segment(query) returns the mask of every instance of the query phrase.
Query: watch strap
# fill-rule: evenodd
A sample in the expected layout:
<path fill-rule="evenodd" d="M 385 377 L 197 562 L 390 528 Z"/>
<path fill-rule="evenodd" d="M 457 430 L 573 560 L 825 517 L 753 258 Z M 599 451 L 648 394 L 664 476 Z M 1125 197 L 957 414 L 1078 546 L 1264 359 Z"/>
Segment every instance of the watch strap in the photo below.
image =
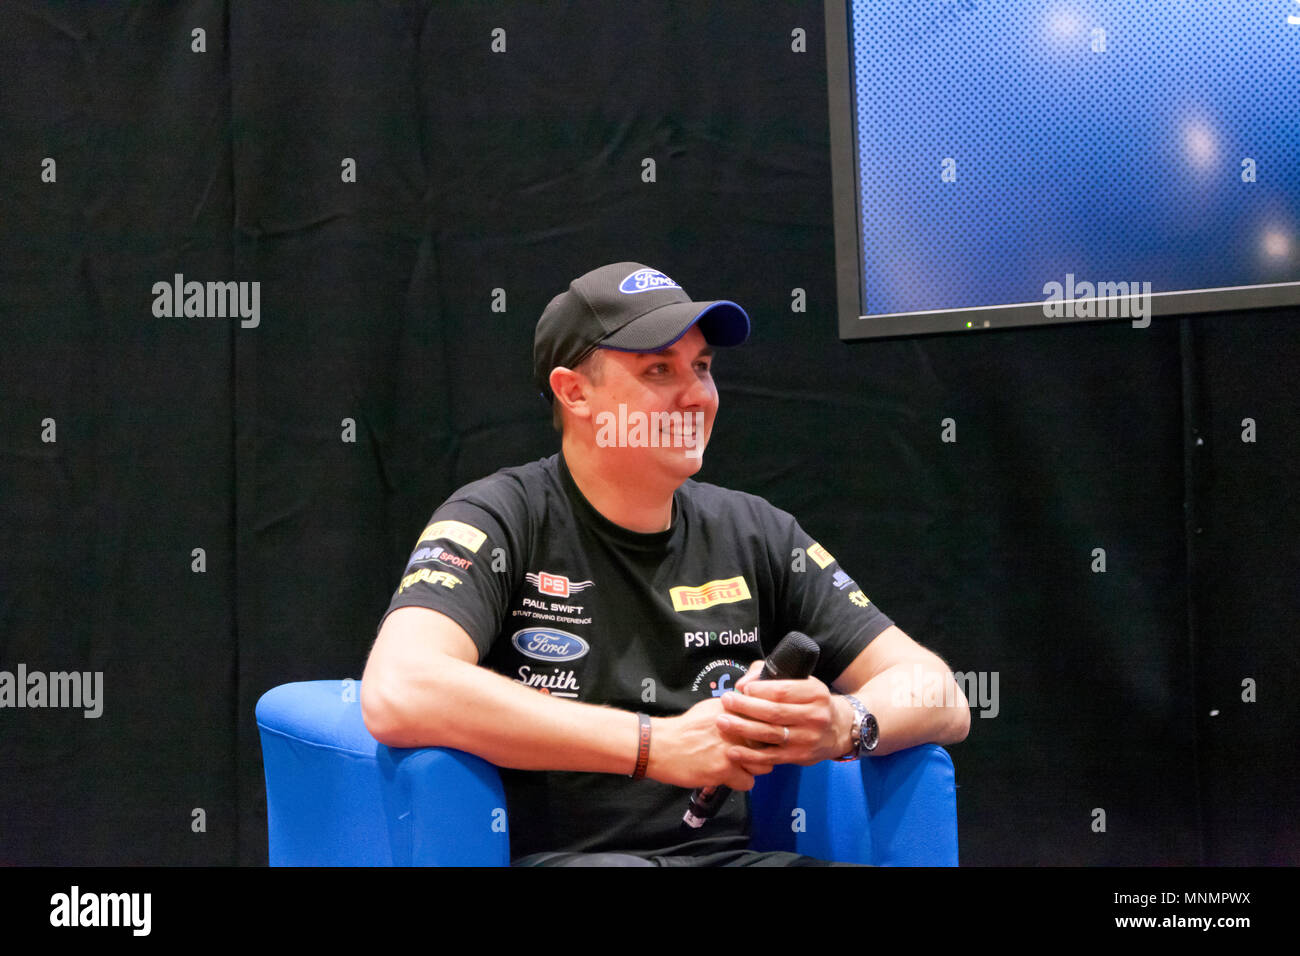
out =
<path fill-rule="evenodd" d="M 851 761 L 859 758 L 861 750 L 861 736 L 865 721 L 869 716 L 868 712 L 860 700 L 851 694 L 843 694 L 844 698 L 854 710 L 854 719 L 850 731 L 850 748 L 847 753 L 834 759 L 843 762 Z"/>

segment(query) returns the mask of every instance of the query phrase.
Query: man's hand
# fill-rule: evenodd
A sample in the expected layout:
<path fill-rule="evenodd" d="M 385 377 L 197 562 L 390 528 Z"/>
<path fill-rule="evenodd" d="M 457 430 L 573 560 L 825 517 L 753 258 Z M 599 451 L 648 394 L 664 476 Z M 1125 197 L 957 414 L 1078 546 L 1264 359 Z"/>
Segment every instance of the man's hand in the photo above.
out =
<path fill-rule="evenodd" d="M 743 741 L 719 726 L 724 704 L 718 698 L 710 698 L 696 704 L 684 713 L 673 717 L 653 719 L 649 761 L 646 773 L 651 779 L 685 788 L 724 785 L 738 791 L 748 791 L 754 787 L 754 775 L 770 772 L 771 764 L 756 762 L 752 770 L 743 766 L 732 754 Z"/>
<path fill-rule="evenodd" d="M 827 686 L 815 677 L 798 680 L 758 680 L 764 662 L 757 660 L 736 686 L 736 691 L 722 696 L 723 714 L 717 718 L 718 728 L 723 735 L 743 739 L 744 743 L 731 749 L 728 757 L 752 774 L 768 772 L 775 764 L 792 763 L 809 766 L 825 759 L 843 756 L 850 748 L 850 735 L 853 713 L 847 702 L 836 699 Z"/>

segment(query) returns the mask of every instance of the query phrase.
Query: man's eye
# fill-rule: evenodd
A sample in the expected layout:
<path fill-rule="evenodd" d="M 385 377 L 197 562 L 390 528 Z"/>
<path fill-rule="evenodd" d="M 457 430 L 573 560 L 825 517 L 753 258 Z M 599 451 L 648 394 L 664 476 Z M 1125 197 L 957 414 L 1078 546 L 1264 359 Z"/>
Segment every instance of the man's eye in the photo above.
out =
<path fill-rule="evenodd" d="M 706 373 L 710 372 L 711 368 L 711 363 L 702 361 L 696 364 L 697 370 Z"/>

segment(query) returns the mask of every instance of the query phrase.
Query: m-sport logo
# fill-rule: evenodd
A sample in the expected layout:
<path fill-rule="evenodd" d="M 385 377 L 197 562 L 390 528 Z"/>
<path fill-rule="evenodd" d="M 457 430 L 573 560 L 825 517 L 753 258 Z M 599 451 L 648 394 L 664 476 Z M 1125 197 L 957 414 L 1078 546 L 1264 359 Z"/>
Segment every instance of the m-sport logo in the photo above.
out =
<path fill-rule="evenodd" d="M 564 662 L 578 659 L 588 654 L 589 646 L 583 638 L 567 632 L 549 628 L 527 628 L 516 632 L 512 638 L 512 642 L 518 651 L 527 656 L 538 660 L 550 662 Z"/>

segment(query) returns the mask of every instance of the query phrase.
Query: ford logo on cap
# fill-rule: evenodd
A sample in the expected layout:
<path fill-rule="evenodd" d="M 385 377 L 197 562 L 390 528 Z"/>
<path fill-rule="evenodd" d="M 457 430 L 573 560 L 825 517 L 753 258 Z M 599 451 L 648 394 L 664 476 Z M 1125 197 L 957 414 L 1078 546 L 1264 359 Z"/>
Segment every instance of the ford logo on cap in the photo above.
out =
<path fill-rule="evenodd" d="M 585 640 L 578 636 L 567 632 L 546 628 L 529 628 L 518 631 L 513 635 L 512 642 L 517 649 L 526 656 L 539 660 L 551 662 L 560 662 L 571 661 L 582 657 L 588 653 L 589 646 Z"/>
<path fill-rule="evenodd" d="M 660 289 L 673 288 L 681 288 L 673 280 L 657 270 L 647 269 L 641 269 L 625 277 L 619 285 L 619 291 L 625 294 L 633 294 Z"/>

